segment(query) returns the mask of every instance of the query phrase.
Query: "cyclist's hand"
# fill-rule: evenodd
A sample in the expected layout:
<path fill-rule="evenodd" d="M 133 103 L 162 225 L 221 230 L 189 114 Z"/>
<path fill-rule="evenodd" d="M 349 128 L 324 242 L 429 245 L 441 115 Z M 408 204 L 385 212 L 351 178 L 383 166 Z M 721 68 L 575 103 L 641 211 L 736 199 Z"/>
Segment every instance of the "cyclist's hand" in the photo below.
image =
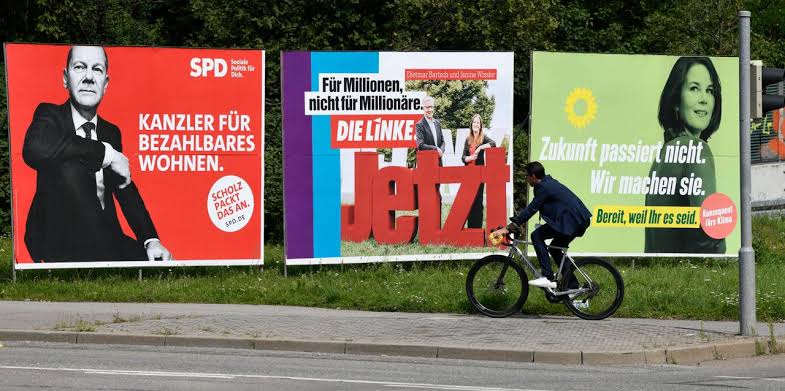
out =
<path fill-rule="evenodd" d="M 506 228 L 502 228 L 496 230 L 491 233 L 491 236 L 503 236 L 509 233 L 509 230 Z"/>
<path fill-rule="evenodd" d="M 508 232 L 515 233 L 521 233 L 522 231 L 522 227 L 514 221 L 512 221 L 507 225 L 506 229 Z"/>

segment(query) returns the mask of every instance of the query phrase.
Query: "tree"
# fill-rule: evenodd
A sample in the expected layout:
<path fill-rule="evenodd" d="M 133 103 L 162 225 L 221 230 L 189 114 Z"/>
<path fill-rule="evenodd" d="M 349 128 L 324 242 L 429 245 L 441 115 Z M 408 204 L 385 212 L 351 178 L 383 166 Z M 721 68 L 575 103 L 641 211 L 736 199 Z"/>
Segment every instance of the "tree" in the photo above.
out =
<path fill-rule="evenodd" d="M 688 0 L 671 2 L 670 6 L 664 7 L 654 12 L 646 18 L 646 22 L 638 37 L 641 46 L 649 53 L 657 53 L 679 55 L 698 55 L 721 56 L 733 55 L 737 53 L 738 43 L 737 16 L 738 10 L 743 9 L 741 0 L 715 0 L 707 1 Z"/>
<path fill-rule="evenodd" d="M 0 17 L 0 28 L 5 42 L 93 43 L 107 45 L 151 45 L 241 48 L 261 48 L 266 50 L 265 145 L 265 240 L 279 244 L 283 237 L 283 202 L 280 94 L 280 50 L 475 51 L 514 51 L 514 133 L 516 174 L 527 158 L 529 104 L 530 56 L 531 50 L 690 55 L 735 55 L 738 49 L 737 13 L 741 8 L 752 12 L 752 56 L 774 67 L 785 67 L 785 2 L 769 0 L 506 0 L 443 1 L 439 0 L 346 1 L 316 0 L 284 0 L 273 2 L 238 0 L 17 0 L 8 3 Z M 7 138 L 7 121 L 3 121 L 0 133 L 0 234 L 10 234 L 10 198 Z M 472 110 L 482 111 L 486 123 L 491 119 L 486 102 L 470 109 L 452 110 L 453 101 L 437 97 L 441 118 L 449 128 L 466 127 Z M 522 204 L 525 187 L 521 175 L 515 175 L 516 206 Z M 7 119 L 6 100 L 0 99 L 1 118 Z M 4 96 L 6 84 L 0 82 L 0 98 Z M 444 83 L 443 89 L 457 88 L 456 84 Z"/>
<path fill-rule="evenodd" d="M 495 99 L 487 94 L 487 81 L 479 80 L 452 80 L 448 81 L 407 81 L 406 86 L 407 91 L 423 91 L 435 99 L 435 117 L 439 118 L 443 128 L 454 130 L 458 128 L 469 128 L 471 117 L 475 114 L 480 114 L 486 127 L 492 126 L 491 119 L 495 106 Z"/>

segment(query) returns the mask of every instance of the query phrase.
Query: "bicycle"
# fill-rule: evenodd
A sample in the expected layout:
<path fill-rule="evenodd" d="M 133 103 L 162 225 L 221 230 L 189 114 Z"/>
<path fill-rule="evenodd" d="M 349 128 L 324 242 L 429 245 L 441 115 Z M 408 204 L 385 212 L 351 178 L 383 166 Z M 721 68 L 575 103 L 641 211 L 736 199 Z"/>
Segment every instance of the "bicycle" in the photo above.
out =
<path fill-rule="evenodd" d="M 615 267 L 603 259 L 590 257 L 575 260 L 567 254 L 568 247 L 547 246 L 561 250 L 563 255 L 556 272 L 557 289 L 542 288 L 548 301 L 552 303 L 563 303 L 574 315 L 587 320 L 599 320 L 611 316 L 622 304 L 624 293 L 624 283 L 621 275 Z M 527 299 L 529 290 L 528 277 L 522 265 L 526 265 L 533 275 L 539 277 L 543 276 L 523 252 L 517 246 L 521 244 L 534 244 L 531 242 L 517 239 L 508 233 L 505 237 L 508 241 L 501 244 L 510 248 L 508 255 L 494 254 L 480 259 L 471 267 L 466 280 L 466 290 L 469 300 L 476 310 L 485 315 L 492 317 L 506 317 L 520 311 Z M 515 273 L 507 273 L 510 269 Z"/>

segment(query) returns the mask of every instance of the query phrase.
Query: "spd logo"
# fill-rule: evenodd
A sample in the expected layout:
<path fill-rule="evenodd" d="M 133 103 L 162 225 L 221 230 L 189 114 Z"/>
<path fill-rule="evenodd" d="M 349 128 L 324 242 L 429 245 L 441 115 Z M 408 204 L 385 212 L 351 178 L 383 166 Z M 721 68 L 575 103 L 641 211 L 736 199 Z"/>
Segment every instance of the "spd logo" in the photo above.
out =
<path fill-rule="evenodd" d="M 227 75 L 228 67 L 226 60 L 219 58 L 201 58 L 195 57 L 190 60 L 191 71 L 189 76 L 196 77 L 206 77 L 210 74 L 215 77 L 223 77 Z"/>

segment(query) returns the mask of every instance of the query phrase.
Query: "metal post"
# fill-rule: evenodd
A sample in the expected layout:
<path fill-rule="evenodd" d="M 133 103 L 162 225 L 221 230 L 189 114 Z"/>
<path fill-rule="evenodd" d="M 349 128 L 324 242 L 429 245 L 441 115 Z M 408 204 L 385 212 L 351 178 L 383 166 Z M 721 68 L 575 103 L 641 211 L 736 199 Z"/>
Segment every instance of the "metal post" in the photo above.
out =
<path fill-rule="evenodd" d="M 139 269 L 138 270 L 138 281 L 141 282 L 143 281 L 143 273 L 141 268 Z"/>
<path fill-rule="evenodd" d="M 739 11 L 739 34 L 740 44 L 739 49 L 740 117 L 740 193 L 741 247 L 739 251 L 739 309 L 740 335 L 750 336 L 755 334 L 756 318 L 755 257 L 752 245 L 751 196 L 751 170 L 750 123 L 751 119 L 750 104 L 750 21 L 751 13 L 747 11 Z"/>

